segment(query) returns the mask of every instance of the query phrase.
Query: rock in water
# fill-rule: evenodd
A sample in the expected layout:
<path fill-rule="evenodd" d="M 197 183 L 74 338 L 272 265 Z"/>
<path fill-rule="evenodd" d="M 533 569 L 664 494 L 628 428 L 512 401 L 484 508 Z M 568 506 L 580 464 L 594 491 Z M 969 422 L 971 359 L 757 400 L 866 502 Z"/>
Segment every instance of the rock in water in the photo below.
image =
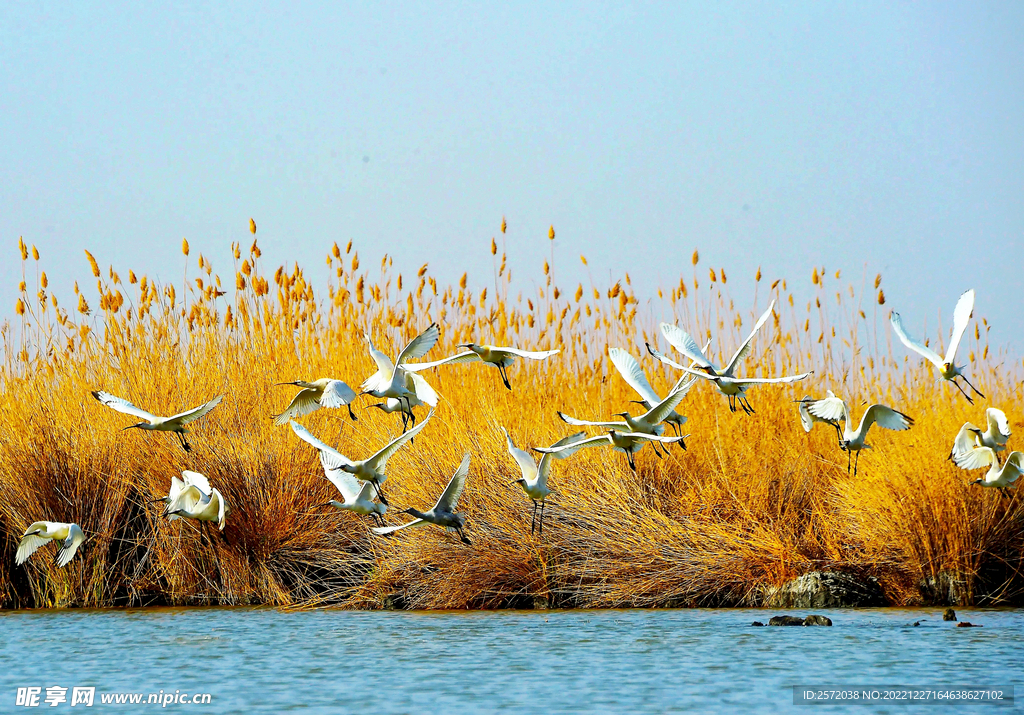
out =
<path fill-rule="evenodd" d="M 958 628 L 983 627 L 981 624 L 974 624 L 970 622 L 958 622 L 957 625 Z"/>
<path fill-rule="evenodd" d="M 769 626 L 800 626 L 804 625 L 804 619 L 799 617 L 789 616 L 774 616 L 769 621 Z"/>
<path fill-rule="evenodd" d="M 943 614 L 943 621 L 957 621 L 956 613 L 953 608 L 946 608 Z"/>
<path fill-rule="evenodd" d="M 832 621 L 827 617 L 820 615 L 808 615 L 803 622 L 803 626 L 833 626 Z"/>
<path fill-rule="evenodd" d="M 828 572 L 809 572 L 766 594 L 764 605 L 773 607 L 790 608 L 835 608 L 883 606 L 887 604 L 878 581 L 874 577 L 860 578 L 849 574 Z"/>
<path fill-rule="evenodd" d="M 763 627 L 765 625 L 761 622 L 759 621 L 755 621 L 750 625 L 753 626 Z"/>

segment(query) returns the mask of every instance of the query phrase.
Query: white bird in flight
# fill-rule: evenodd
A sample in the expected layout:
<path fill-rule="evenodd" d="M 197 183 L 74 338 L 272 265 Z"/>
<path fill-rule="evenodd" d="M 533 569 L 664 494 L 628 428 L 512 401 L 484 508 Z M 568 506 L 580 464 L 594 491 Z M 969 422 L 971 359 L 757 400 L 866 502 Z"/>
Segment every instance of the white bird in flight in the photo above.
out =
<path fill-rule="evenodd" d="M 601 446 L 610 446 L 614 449 L 625 453 L 631 469 L 636 473 L 636 466 L 634 456 L 648 442 L 657 442 L 663 444 L 679 444 L 686 450 L 684 439 L 690 435 L 675 436 L 671 437 L 642 433 L 621 432 L 615 429 L 609 429 L 607 434 L 592 437 L 561 446 L 555 446 L 544 448 L 534 447 L 534 451 L 546 454 L 554 454 L 570 450 L 574 452 L 580 449 Z"/>
<path fill-rule="evenodd" d="M 935 365 L 943 379 L 950 381 L 958 388 L 968 401 L 973 404 L 973 400 L 955 379 L 961 377 L 979 397 L 985 397 L 963 374 L 962 370 L 966 365 L 957 366 L 954 361 L 956 352 L 969 323 L 973 310 L 975 293 L 973 289 L 961 294 L 953 313 L 953 327 L 950 340 L 944 357 L 940 357 L 937 353 L 921 342 L 911 337 L 905 332 L 900 315 L 894 311 L 890 313 L 890 321 L 893 330 L 906 347 L 916 352 Z"/>
<path fill-rule="evenodd" d="M 873 404 L 865 411 L 857 428 L 853 428 L 848 407 L 844 400 L 830 393 L 829 397 L 807 403 L 807 408 L 811 415 L 826 421 L 837 421 L 842 417 L 845 427 L 839 447 L 848 453 L 848 473 L 849 475 L 853 451 L 857 453 L 856 462 L 853 463 L 853 475 L 857 475 L 857 464 L 861 450 L 870 447 L 864 443 L 868 432 L 875 422 L 882 428 L 893 430 L 906 430 L 914 424 L 914 420 L 907 415 L 881 404 Z"/>
<path fill-rule="evenodd" d="M 357 480 L 372 484 L 380 501 L 385 505 L 389 505 L 381 491 L 381 485 L 388 479 L 385 471 L 388 460 L 395 452 L 419 433 L 429 421 L 433 413 L 433 409 L 422 422 L 393 440 L 380 450 L 365 460 L 353 461 L 315 437 L 301 425 L 291 420 L 290 424 L 296 435 L 320 451 L 321 462 L 325 469 L 338 470 L 353 476 Z"/>
<path fill-rule="evenodd" d="M 369 352 L 378 368 L 377 372 L 365 380 L 361 386 L 362 393 L 388 400 L 383 406 L 375 405 L 387 412 L 395 411 L 390 405 L 390 400 L 394 400 L 403 414 L 403 432 L 409 423 L 414 426 L 416 420 L 411 408 L 417 403 L 435 407 L 438 401 L 438 395 L 421 376 L 406 369 L 406 362 L 421 357 L 434 347 L 439 338 L 439 330 L 437 324 L 432 324 L 403 348 L 394 364 L 389 357 L 375 347 L 369 334 L 365 335 Z"/>
<path fill-rule="evenodd" d="M 169 417 L 159 417 L 137 407 L 126 400 L 103 391 L 93 391 L 91 394 L 104 405 L 116 411 L 137 417 L 146 421 L 128 426 L 122 429 L 137 428 L 148 431 L 162 431 L 176 433 L 184 450 L 189 452 L 191 448 L 184 435 L 188 432 L 183 426 L 204 416 L 216 407 L 223 400 L 223 395 L 218 396 L 203 405 Z"/>
<path fill-rule="evenodd" d="M 506 388 L 512 390 L 507 373 L 507 367 L 511 366 L 516 358 L 522 358 L 536 360 L 542 360 L 560 352 L 560 350 L 528 351 L 510 347 L 499 347 L 491 345 L 480 345 L 473 343 L 459 344 L 458 348 L 467 348 L 466 352 L 459 353 L 433 362 L 406 364 L 405 368 L 412 373 L 448 364 L 475 362 L 481 361 L 496 367 Z"/>
<path fill-rule="evenodd" d="M 55 557 L 55 563 L 58 568 L 66 566 L 74 556 L 78 548 L 86 539 L 85 535 L 80 527 L 74 523 L 69 523 L 42 521 L 37 521 L 30 525 L 24 533 L 17 549 L 15 559 L 16 565 L 21 565 L 26 562 L 31 555 L 42 546 L 52 540 L 59 540 L 63 541 Z"/>
<path fill-rule="evenodd" d="M 460 465 L 451 478 L 447 486 L 434 506 L 426 512 L 422 512 L 414 508 L 408 508 L 399 512 L 414 516 L 414 520 L 397 526 L 377 527 L 372 530 L 378 535 L 388 535 L 407 528 L 423 526 L 428 523 L 456 531 L 464 544 L 472 544 L 463 532 L 466 519 L 465 515 L 455 511 L 459 499 L 463 491 L 468 474 L 470 459 L 470 453 L 466 452 Z"/>
<path fill-rule="evenodd" d="M 988 467 L 988 471 L 983 478 L 979 478 L 971 482 L 972 485 L 979 485 L 984 487 L 1005 489 L 1014 485 L 1018 478 L 1024 471 L 1024 453 L 1017 451 L 1012 452 L 1001 467 L 995 451 L 991 447 L 977 446 L 959 456 L 955 462 L 958 467 L 967 470 L 979 469 Z"/>
<path fill-rule="evenodd" d="M 834 420 L 824 419 L 815 415 L 810 412 L 809 407 L 810 403 L 815 401 L 811 396 L 805 395 L 801 400 L 797 401 L 799 405 L 798 410 L 801 423 L 805 432 L 809 433 L 813 428 L 814 424 L 818 422 L 832 426 L 836 431 L 838 440 L 841 448 L 843 439 L 842 431 L 839 426 L 838 420 Z M 827 398 L 836 398 L 835 392 L 827 389 Z"/>
<path fill-rule="evenodd" d="M 387 504 L 373 501 L 377 489 L 371 481 L 360 482 L 357 478 L 342 468 L 342 462 L 337 452 L 315 437 L 303 426 L 291 420 L 292 430 L 305 441 L 317 447 L 325 476 L 335 487 L 343 497 L 342 503 L 333 499 L 314 506 L 318 507 L 330 505 L 339 510 L 346 510 L 362 515 L 370 515 L 378 524 L 383 524 L 383 516 L 387 510 Z"/>
<path fill-rule="evenodd" d="M 669 395 L 641 416 L 632 416 L 629 412 L 616 413 L 615 416 L 623 417 L 623 421 L 593 421 L 581 420 L 567 415 L 560 411 L 556 412 L 560 418 L 568 424 L 575 426 L 587 426 L 598 427 L 624 434 L 635 433 L 649 434 L 654 438 L 656 452 L 660 458 L 662 454 L 657 449 L 657 443 L 667 444 L 678 443 L 685 449 L 685 445 L 681 439 L 669 441 L 661 438 L 665 429 L 661 422 L 671 415 L 678 404 L 686 395 L 693 383 L 693 379 L 684 377 L 674 387 Z M 631 467 L 633 464 L 632 457 L 630 457 Z"/>
<path fill-rule="evenodd" d="M 229 509 L 219 489 L 212 488 L 206 475 L 184 469 L 181 480 L 177 476 L 172 477 L 170 490 L 167 496 L 153 501 L 163 501 L 166 505 L 162 513 L 169 521 L 184 518 L 216 523 L 220 532 L 225 528 L 227 515 Z"/>
<path fill-rule="evenodd" d="M 737 378 L 734 373 L 738 366 L 750 353 L 752 340 L 771 314 L 774 306 L 774 299 L 766 310 L 759 318 L 750 334 L 734 354 L 725 367 L 719 368 L 714 366 L 691 336 L 677 326 L 663 323 L 659 326 L 662 334 L 673 347 L 691 360 L 698 370 L 686 367 L 670 359 L 647 344 L 648 351 L 656 358 L 665 364 L 701 378 L 715 383 L 721 393 L 728 397 L 730 410 L 735 411 L 737 402 L 747 414 L 754 412 L 745 395 L 746 391 L 753 385 L 790 383 L 806 378 L 810 372 L 797 375 L 774 378 Z"/>
<path fill-rule="evenodd" d="M 539 506 L 540 515 L 539 524 L 539 534 L 543 534 L 543 521 L 546 498 L 551 492 L 547 484 L 552 467 L 553 460 L 566 458 L 575 451 L 567 449 L 554 453 L 544 454 L 539 463 L 527 452 L 516 447 L 506 429 L 502 427 L 507 443 L 507 450 L 519 466 L 522 476 L 518 479 L 514 480 L 513 484 L 520 484 L 527 495 L 532 500 L 533 508 L 531 522 L 531 535 L 535 531 Z M 584 438 L 585 433 L 579 432 L 553 443 L 552 447 L 562 447 L 576 443 Z"/>
<path fill-rule="evenodd" d="M 619 348 L 610 348 L 608 352 L 610 360 L 622 377 L 641 398 L 637 403 L 644 407 L 648 411 L 663 400 L 652 388 L 636 358 L 626 351 Z M 676 435 L 680 435 L 682 426 L 686 423 L 688 418 L 673 410 L 663 421 L 671 425 Z M 693 377 L 685 387 L 687 391 L 695 380 Z"/>
<path fill-rule="evenodd" d="M 274 425 L 285 425 L 292 419 L 309 414 L 321 407 L 328 408 L 340 408 L 344 406 L 348 408 L 350 419 L 357 420 L 350 404 L 357 398 L 356 393 L 344 382 L 329 378 L 321 378 L 312 382 L 298 380 L 290 382 L 279 383 L 275 385 L 294 385 L 302 388 L 294 397 L 284 411 L 274 417 Z"/>
<path fill-rule="evenodd" d="M 956 461 L 957 457 L 964 455 L 977 445 L 991 448 L 996 452 L 1004 451 L 1006 443 L 1011 434 L 1009 423 L 1005 414 L 1002 410 L 990 407 L 986 411 L 986 427 L 984 431 L 970 422 L 965 422 L 955 438 L 949 459 Z"/>

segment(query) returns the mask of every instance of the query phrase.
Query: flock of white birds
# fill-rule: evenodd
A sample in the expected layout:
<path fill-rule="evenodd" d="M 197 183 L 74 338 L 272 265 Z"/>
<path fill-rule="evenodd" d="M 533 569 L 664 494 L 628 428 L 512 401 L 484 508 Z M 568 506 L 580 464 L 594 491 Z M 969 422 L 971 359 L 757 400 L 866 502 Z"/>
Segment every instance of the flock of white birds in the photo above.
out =
<path fill-rule="evenodd" d="M 507 371 L 517 357 L 542 361 L 559 351 L 529 351 L 471 343 L 458 346 L 463 352 L 432 362 L 414 362 L 434 347 L 440 336 L 435 323 L 406 345 L 393 363 L 366 335 L 369 352 L 378 370 L 361 384 L 361 393 L 383 400 L 370 406 L 401 415 L 403 433 L 366 459 L 353 460 L 317 438 L 295 420 L 320 408 L 347 408 L 351 419 L 356 419 L 351 406 L 359 395 L 344 382 L 331 378 L 283 383 L 301 388 L 283 412 L 274 418 L 275 425 L 289 424 L 297 436 L 317 450 L 325 475 L 342 497 L 320 504 L 370 517 L 378 524 L 372 530 L 381 536 L 430 523 L 455 532 L 463 543 L 470 543 L 464 532 L 465 515 L 456 510 L 469 473 L 470 454 L 466 454 L 434 506 L 425 512 L 409 507 L 400 512 L 414 518 L 399 525 L 385 525 L 388 503 L 382 490 L 389 458 L 418 435 L 433 415 L 439 397 L 420 372 L 450 364 L 482 362 L 496 367 L 506 388 L 511 389 Z M 566 458 L 581 449 L 606 445 L 625 454 L 631 468 L 636 470 L 635 455 L 649 442 L 659 458 L 674 444 L 686 449 L 682 428 L 688 419 L 675 410 L 698 379 L 711 382 L 727 397 L 731 411 L 754 412 L 745 394 L 752 386 L 792 382 L 806 378 L 810 373 L 774 378 L 737 377 L 735 372 L 750 352 L 753 340 L 774 309 L 774 300 L 727 364 L 718 368 L 706 356 L 710 341 L 702 349 L 690 335 L 676 325 L 661 323 L 660 330 L 667 342 L 691 362 L 687 367 L 646 345 L 652 357 L 684 374 L 663 399 L 653 390 L 638 361 L 624 349 L 609 348 L 610 361 L 639 397 L 644 413 L 619 412 L 614 421 L 588 421 L 557 412 L 567 424 L 601 429 L 603 433 L 589 437 L 582 431 L 563 438 L 548 447 L 533 448 L 542 455 L 539 462 L 515 444 L 504 428 L 508 451 L 523 475 L 515 481 L 532 501 L 531 532 L 543 533 L 544 508 L 553 460 Z M 1004 450 L 1011 432 L 1004 412 L 989 406 L 984 429 L 966 422 L 957 434 L 949 458 L 963 470 L 987 469 L 987 473 L 970 483 L 1004 489 L 1013 485 L 1024 470 L 1024 453 L 1013 451 L 1001 466 L 997 453 Z M 905 430 L 914 424 L 910 417 L 881 403 L 869 406 L 856 424 L 845 401 L 829 390 L 823 399 L 802 398 L 798 410 L 804 429 L 809 432 L 817 421 L 832 426 L 854 476 L 869 428 L 875 424 L 889 430 Z M 181 479 L 173 476 L 168 495 L 151 501 L 164 503 L 162 515 L 169 520 L 185 518 L 214 523 L 223 531 L 229 509 L 221 492 L 201 473 L 185 470 Z M 952 382 L 970 402 L 974 402 L 957 380 L 962 379 L 973 392 L 984 398 L 953 360 L 973 312 L 974 290 L 963 293 L 955 309 L 951 340 L 943 357 L 905 333 L 899 313 L 890 313 L 891 328 L 906 346 L 933 363 L 944 380 Z M 211 412 L 223 396 L 171 417 L 158 417 L 108 392 L 91 393 L 105 406 L 143 420 L 123 428 L 176 433 L 185 452 L 190 450 L 185 426 Z M 51 539 L 63 542 L 55 557 L 58 568 L 66 565 L 87 537 L 76 523 L 38 521 L 26 528 L 15 557 L 19 566 Z M 414 408 L 430 407 L 427 417 L 417 424 Z"/>

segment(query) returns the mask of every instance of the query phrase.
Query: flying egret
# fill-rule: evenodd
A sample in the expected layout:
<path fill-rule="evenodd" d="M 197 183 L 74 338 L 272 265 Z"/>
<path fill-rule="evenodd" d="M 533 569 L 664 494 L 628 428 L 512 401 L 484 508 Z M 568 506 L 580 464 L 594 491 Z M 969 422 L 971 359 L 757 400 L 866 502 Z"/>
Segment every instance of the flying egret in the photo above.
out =
<path fill-rule="evenodd" d="M 632 470 L 636 473 L 636 467 L 634 455 L 641 450 L 644 444 L 648 442 L 659 442 L 663 444 L 679 444 L 686 450 L 684 439 L 691 435 L 668 437 L 645 433 L 621 432 L 613 428 L 608 430 L 607 434 L 592 437 L 565 445 L 546 448 L 534 447 L 534 451 L 546 454 L 554 454 L 570 450 L 575 453 L 578 449 L 607 445 L 612 446 L 615 450 L 624 452 Z"/>
<path fill-rule="evenodd" d="M 15 561 L 18 566 L 26 562 L 31 555 L 43 545 L 52 540 L 64 540 L 55 557 L 55 563 L 58 568 L 66 566 L 74 556 L 78 548 L 86 539 L 85 535 L 80 527 L 74 523 L 69 523 L 42 521 L 37 521 L 30 525 L 25 531 L 17 549 Z"/>
<path fill-rule="evenodd" d="M 378 398 L 390 398 L 398 401 L 403 413 L 403 432 L 409 420 L 414 425 L 416 420 L 411 408 L 415 400 L 433 407 L 439 402 L 437 394 L 420 375 L 406 370 L 406 364 L 409 360 L 420 358 L 433 348 L 439 338 L 439 330 L 436 323 L 431 325 L 405 346 L 393 364 L 389 357 L 375 347 L 369 334 L 365 335 L 369 352 L 378 368 L 377 372 L 365 380 L 361 386 L 362 394 L 369 394 Z"/>
<path fill-rule="evenodd" d="M 983 478 L 976 479 L 970 483 L 985 487 L 1005 489 L 1014 485 L 1018 478 L 1024 471 L 1024 453 L 1017 451 L 1011 453 L 1001 467 L 994 449 L 984 446 L 976 446 L 957 458 L 955 462 L 958 467 L 967 470 L 979 469 L 988 467 L 988 471 Z"/>
<path fill-rule="evenodd" d="M 216 407 L 223 400 L 223 395 L 218 396 L 203 405 L 170 417 L 159 417 L 137 407 L 126 400 L 103 391 L 93 391 L 91 394 L 104 405 L 119 412 L 135 416 L 147 421 L 130 425 L 122 429 L 137 428 L 148 431 L 163 431 L 176 433 L 184 450 L 189 452 L 191 448 L 184 435 L 188 432 L 183 426 L 204 416 Z"/>
<path fill-rule="evenodd" d="M 406 364 L 405 369 L 411 372 L 417 372 L 443 365 L 481 361 L 496 367 L 506 388 L 512 390 L 507 374 L 507 367 L 513 364 L 515 358 L 522 358 L 536 360 L 542 360 L 560 352 L 560 350 L 528 351 L 510 347 L 499 347 L 491 345 L 480 345 L 473 343 L 459 344 L 458 348 L 466 348 L 467 352 L 459 353 L 433 362 Z"/>
<path fill-rule="evenodd" d="M 181 479 L 172 477 L 169 493 L 166 497 L 153 501 L 163 501 L 166 505 L 162 514 L 170 521 L 182 518 L 191 518 L 199 521 L 216 522 L 222 532 L 226 524 L 226 515 L 230 511 L 219 489 L 212 488 L 206 476 L 195 471 L 183 470 Z"/>
<path fill-rule="evenodd" d="M 812 414 L 809 409 L 809 404 L 815 401 L 809 395 L 805 395 L 801 400 L 797 401 L 799 405 L 798 410 L 801 423 L 805 432 L 810 433 L 815 423 L 818 422 L 832 426 L 836 431 L 840 446 L 842 445 L 842 432 L 839 426 L 838 420 L 831 420 L 822 418 Z M 833 391 L 827 389 L 827 398 L 837 398 Z"/>
<path fill-rule="evenodd" d="M 642 399 L 636 402 L 648 411 L 662 400 L 652 388 L 643 371 L 638 361 L 628 352 L 619 348 L 610 348 L 608 352 L 610 360 L 625 381 Z M 679 435 L 688 418 L 673 410 L 663 421 L 671 425 L 675 434 Z M 690 381 L 691 386 L 695 379 Z"/>
<path fill-rule="evenodd" d="M 283 412 L 275 416 L 274 425 L 283 425 L 288 423 L 291 419 L 306 415 L 316 410 L 320 407 L 333 408 L 347 407 L 351 420 L 357 419 L 350 404 L 356 399 L 356 393 L 344 382 L 329 378 L 321 378 L 312 382 L 308 382 L 300 380 L 275 384 L 279 385 L 293 385 L 303 388 L 297 393 Z"/>
<path fill-rule="evenodd" d="M 715 383 L 721 393 L 728 397 L 730 410 L 735 412 L 737 403 L 748 414 L 755 412 L 744 394 L 752 385 L 790 383 L 806 378 L 811 372 L 777 378 L 736 378 L 735 372 L 740 363 L 749 355 L 753 339 L 772 313 L 775 301 L 773 300 L 766 311 L 760 316 L 751 332 L 724 367 L 714 366 L 693 338 L 678 326 L 663 323 L 659 326 L 662 334 L 673 347 L 691 360 L 696 369 L 686 367 L 672 360 L 647 344 L 648 351 L 664 364 Z"/>
<path fill-rule="evenodd" d="M 521 485 L 528 497 L 532 500 L 533 508 L 531 522 L 531 535 L 535 531 L 539 504 L 540 511 L 539 534 L 543 534 L 543 521 L 546 498 L 551 492 L 547 483 L 554 459 L 564 459 L 572 454 L 574 450 L 564 450 L 557 453 L 544 454 L 539 463 L 527 452 L 516 447 L 506 429 L 502 426 L 507 442 L 507 450 L 519 466 L 522 476 L 513 482 Z M 585 432 L 578 432 L 554 443 L 551 447 L 561 447 L 579 442 L 585 436 Z"/>
<path fill-rule="evenodd" d="M 807 403 L 807 408 L 811 415 L 823 420 L 837 421 L 842 417 L 845 427 L 839 448 L 848 453 L 848 476 L 853 452 L 858 454 L 853 466 L 853 476 L 857 475 L 857 464 L 861 450 L 870 447 L 864 443 L 870 427 L 876 423 L 882 428 L 899 431 L 908 429 L 915 421 L 906 414 L 880 404 L 871 405 L 864 413 L 858 427 L 853 429 L 847 404 L 840 398 L 830 393 L 829 397 Z"/>
<path fill-rule="evenodd" d="M 407 508 L 401 512 L 415 517 L 413 521 L 398 526 L 377 527 L 372 530 L 378 535 L 387 535 L 411 527 L 417 527 L 430 523 L 448 529 L 455 530 L 464 544 L 472 544 L 462 531 L 466 520 L 465 514 L 455 512 L 458 500 L 462 493 L 468 476 L 470 455 L 467 451 L 460 465 L 451 478 L 444 491 L 434 506 L 426 512 L 422 512 L 413 508 Z"/>
<path fill-rule="evenodd" d="M 410 422 L 415 425 L 415 418 L 410 419 L 412 412 L 412 408 L 423 406 L 426 404 L 413 394 L 401 400 L 393 398 L 387 398 L 382 402 L 369 404 L 368 407 L 375 407 L 387 414 L 399 413 L 402 420 L 403 432 L 409 428 Z M 411 379 L 412 375 L 410 373 L 409 388 L 414 389 Z"/>
<path fill-rule="evenodd" d="M 344 457 L 312 435 L 306 428 L 291 420 L 292 430 L 305 441 L 317 447 L 325 476 L 343 496 L 342 502 L 333 499 L 316 505 L 312 508 L 330 505 L 339 510 L 351 511 L 357 514 L 371 516 L 377 524 L 383 524 L 383 516 L 387 510 L 387 504 L 372 501 L 377 489 L 371 481 L 360 481 L 342 468 Z"/>
<path fill-rule="evenodd" d="M 967 453 L 976 445 L 992 448 L 996 452 L 1004 451 L 1006 443 L 1011 434 L 1009 423 L 1005 414 L 1002 410 L 990 407 L 986 411 L 986 424 L 987 428 L 983 431 L 970 422 L 965 422 L 955 438 L 949 459 L 955 461 L 957 457 Z"/>
<path fill-rule="evenodd" d="M 664 426 L 660 424 L 667 417 L 672 414 L 675 408 L 686 395 L 693 383 L 692 379 L 683 377 L 673 388 L 669 395 L 658 403 L 644 414 L 639 416 L 632 416 L 629 412 L 616 413 L 615 416 L 623 417 L 623 421 L 587 421 L 571 417 L 561 412 L 557 412 L 560 418 L 568 424 L 575 426 L 590 426 L 613 430 L 622 433 L 642 433 L 660 437 L 664 432 Z M 672 443 L 659 439 L 654 442 Z M 658 457 L 662 456 L 658 451 Z"/>
<path fill-rule="evenodd" d="M 433 414 L 432 409 L 425 420 L 393 440 L 380 450 L 365 460 L 353 461 L 315 437 L 304 427 L 293 420 L 289 423 L 296 435 L 320 451 L 321 462 L 326 470 L 339 470 L 352 476 L 357 480 L 372 484 L 382 504 L 389 505 L 381 491 L 381 486 L 387 478 L 385 471 L 389 458 L 407 442 L 413 439 L 425 426 Z"/>
<path fill-rule="evenodd" d="M 893 330 L 906 347 L 916 352 L 935 365 L 943 379 L 952 382 L 961 392 L 968 401 L 973 404 L 973 400 L 955 379 L 960 376 L 979 397 L 985 397 L 963 374 L 962 370 L 966 365 L 956 366 L 954 362 L 956 352 L 969 323 L 973 310 L 975 294 L 973 289 L 961 294 L 953 313 L 953 327 L 950 340 L 944 357 L 942 357 L 921 342 L 912 338 L 905 332 L 900 315 L 894 311 L 890 313 L 890 321 Z"/>

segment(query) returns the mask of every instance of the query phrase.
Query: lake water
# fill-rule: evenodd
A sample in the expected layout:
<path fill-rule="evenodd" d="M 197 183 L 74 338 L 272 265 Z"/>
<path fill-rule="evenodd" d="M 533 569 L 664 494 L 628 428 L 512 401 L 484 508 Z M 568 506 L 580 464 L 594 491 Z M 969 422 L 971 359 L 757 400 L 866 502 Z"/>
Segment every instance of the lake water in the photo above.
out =
<path fill-rule="evenodd" d="M 199 608 L 110 611 L 0 612 L 0 712 L 75 712 L 340 713 L 477 713 L 858 712 L 1010 712 L 1014 702 L 949 705 L 881 701 L 823 705 L 794 704 L 793 685 L 810 689 L 971 686 L 1006 690 L 1024 684 L 1024 609 L 958 609 L 958 617 L 985 626 L 968 630 L 943 621 L 941 609 L 888 609 L 817 611 L 832 618 L 834 627 L 750 627 L 750 623 L 784 611 L 736 610 L 627 610 L 466 612 L 360 612 L 329 610 L 289 612 L 263 608 Z M 115 692 L 172 693 L 210 693 L 210 705 L 102 705 L 101 694 Z M 39 708 L 16 707 L 17 689 L 40 686 Z M 74 687 L 96 687 L 93 707 L 70 706 Z M 52 707 L 43 702 L 49 686 L 67 687 L 66 702 Z"/>

